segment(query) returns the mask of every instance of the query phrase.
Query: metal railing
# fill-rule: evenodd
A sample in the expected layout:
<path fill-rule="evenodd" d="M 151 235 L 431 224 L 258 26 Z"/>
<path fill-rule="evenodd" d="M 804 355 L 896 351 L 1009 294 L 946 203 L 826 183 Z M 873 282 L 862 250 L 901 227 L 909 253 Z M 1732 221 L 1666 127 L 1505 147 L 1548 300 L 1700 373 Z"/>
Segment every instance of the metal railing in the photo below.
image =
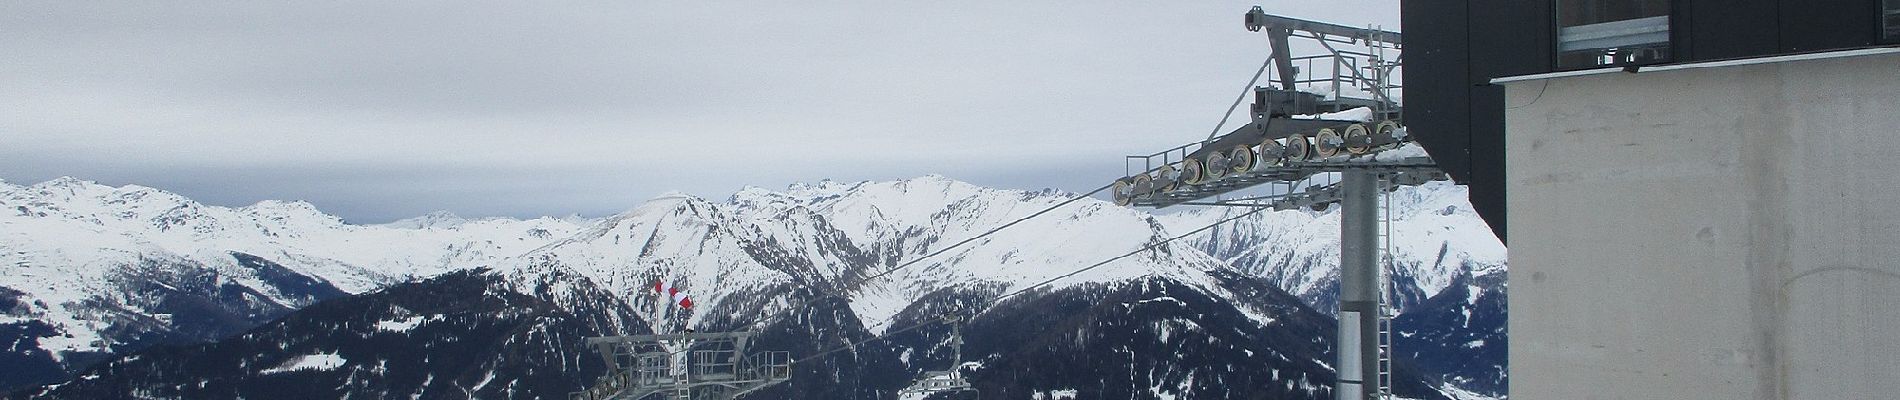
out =
<path fill-rule="evenodd" d="M 770 351 L 757 353 L 747 357 L 744 362 L 745 367 L 740 370 L 740 378 L 747 380 L 766 380 L 770 381 L 789 380 L 791 372 L 789 352 L 781 351 Z"/>
<path fill-rule="evenodd" d="M 588 338 L 588 344 L 594 346 L 608 364 L 610 371 L 587 389 L 569 394 L 570 400 L 630 400 L 657 395 L 670 399 L 729 399 L 789 380 L 791 373 L 789 352 L 770 351 L 747 354 L 746 347 L 754 332 L 688 333 L 682 334 L 617 336 Z"/>

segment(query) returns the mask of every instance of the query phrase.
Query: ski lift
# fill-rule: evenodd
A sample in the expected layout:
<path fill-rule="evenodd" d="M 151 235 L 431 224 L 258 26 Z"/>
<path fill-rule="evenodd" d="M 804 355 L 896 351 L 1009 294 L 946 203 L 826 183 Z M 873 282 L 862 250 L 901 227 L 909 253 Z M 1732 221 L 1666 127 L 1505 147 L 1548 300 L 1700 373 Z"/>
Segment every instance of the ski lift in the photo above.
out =
<path fill-rule="evenodd" d="M 961 346 L 963 342 L 960 333 L 960 318 L 945 315 L 944 320 L 952 324 L 951 343 L 954 350 L 950 371 L 925 371 L 909 386 L 899 391 L 899 400 L 922 400 L 931 398 L 941 393 L 969 393 L 976 399 L 981 399 L 981 395 L 962 374 L 963 369 L 973 363 L 964 363 L 961 359 Z"/>

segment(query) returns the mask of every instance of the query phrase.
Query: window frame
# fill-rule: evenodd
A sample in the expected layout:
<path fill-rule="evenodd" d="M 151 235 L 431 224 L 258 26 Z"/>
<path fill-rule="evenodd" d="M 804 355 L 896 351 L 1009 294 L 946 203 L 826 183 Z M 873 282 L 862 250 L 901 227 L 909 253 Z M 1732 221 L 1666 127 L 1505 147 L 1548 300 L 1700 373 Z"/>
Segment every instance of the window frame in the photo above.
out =
<path fill-rule="evenodd" d="M 1553 71 L 1573 71 L 1606 68 L 1618 68 L 1672 63 L 1679 57 L 1680 52 L 1685 50 L 1676 39 L 1680 33 L 1682 17 L 1678 14 L 1677 2 L 1682 0 L 1661 0 L 1666 11 L 1661 15 L 1579 25 L 1577 26 L 1618 23 L 1649 18 L 1665 18 L 1664 29 L 1660 32 L 1648 32 L 1652 34 L 1658 33 L 1665 38 L 1658 43 L 1665 54 L 1657 58 L 1632 61 L 1613 61 L 1608 63 L 1576 64 L 1566 64 L 1565 56 L 1568 52 L 1563 49 L 1565 42 L 1564 38 L 1563 5 L 1567 2 L 1590 1 L 1619 1 L 1617 0 L 1549 0 L 1550 10 L 1550 62 Z M 1640 0 L 1622 0 L 1626 1 L 1642 1 Z"/>
<path fill-rule="evenodd" d="M 1876 34 L 1879 43 L 1900 43 L 1900 0 L 1881 0 L 1875 3 Z"/>

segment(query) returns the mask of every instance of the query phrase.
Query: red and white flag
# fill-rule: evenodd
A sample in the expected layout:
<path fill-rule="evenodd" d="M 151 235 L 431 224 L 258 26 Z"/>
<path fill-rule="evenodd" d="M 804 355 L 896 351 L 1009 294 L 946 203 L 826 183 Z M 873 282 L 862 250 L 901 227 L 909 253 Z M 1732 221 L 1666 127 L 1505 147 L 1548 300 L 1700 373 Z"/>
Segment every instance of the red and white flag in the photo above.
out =
<path fill-rule="evenodd" d="M 657 292 L 671 297 L 672 302 L 682 308 L 692 308 L 693 302 L 687 295 L 663 280 L 657 280 L 654 287 Z"/>

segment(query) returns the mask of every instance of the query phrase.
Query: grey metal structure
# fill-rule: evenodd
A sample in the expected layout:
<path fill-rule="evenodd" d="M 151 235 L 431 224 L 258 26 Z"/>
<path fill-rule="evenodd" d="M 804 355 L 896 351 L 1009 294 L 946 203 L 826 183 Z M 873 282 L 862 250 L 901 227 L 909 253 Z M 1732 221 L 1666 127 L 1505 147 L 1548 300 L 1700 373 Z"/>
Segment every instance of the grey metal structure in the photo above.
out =
<path fill-rule="evenodd" d="M 1273 53 L 1265 67 L 1272 66 L 1278 87 L 1253 87 L 1252 121 L 1225 134 L 1151 154 L 1126 157 L 1124 175 L 1113 187 L 1117 204 L 1160 208 L 1178 205 L 1324 209 L 1335 202 L 1341 205 L 1341 263 L 1336 398 L 1343 400 L 1391 399 L 1391 318 L 1389 269 L 1390 235 L 1390 213 L 1379 197 L 1396 187 L 1449 179 L 1428 156 L 1389 156 L 1381 153 L 1403 146 L 1412 140 L 1396 119 L 1402 114 L 1397 97 L 1401 34 L 1377 29 L 1351 27 L 1266 14 L 1259 6 L 1246 14 L 1247 30 L 1267 32 Z M 1316 114 L 1360 107 L 1370 108 L 1370 121 L 1325 119 Z M 1289 38 L 1313 39 L 1326 53 L 1310 56 L 1292 56 Z M 1286 188 L 1266 196 L 1222 197 L 1265 184 L 1281 184 Z M 1339 95 L 1350 86 L 1370 94 L 1366 99 Z M 1312 74 L 1314 60 L 1330 67 L 1330 74 Z M 1327 94 L 1310 93 L 1311 85 L 1326 85 Z M 1307 60 L 1306 76 L 1294 64 Z"/>
<path fill-rule="evenodd" d="M 1271 63 L 1281 91 L 1297 91 L 1300 84 L 1327 84 L 1332 97 L 1321 100 L 1320 106 L 1334 110 L 1355 107 L 1371 107 L 1383 117 L 1396 118 L 1398 101 L 1390 91 L 1403 88 L 1399 80 L 1401 64 L 1402 34 L 1374 28 L 1360 28 L 1267 14 L 1257 5 L 1246 14 L 1246 27 L 1249 31 L 1266 32 L 1274 52 Z M 1326 53 L 1292 57 L 1289 39 L 1295 37 L 1310 39 L 1325 49 Z M 1348 87 L 1364 88 L 1370 97 L 1357 99 L 1340 95 Z M 1295 64 L 1305 62 L 1306 68 L 1298 69 Z"/>
<path fill-rule="evenodd" d="M 961 348 L 963 341 L 960 332 L 961 320 L 953 316 L 945 316 L 946 322 L 950 323 L 952 328 L 950 337 L 953 354 L 950 369 L 945 371 L 926 371 L 909 386 L 899 391 L 899 399 L 917 399 L 928 398 L 940 393 L 966 393 L 972 395 L 971 399 L 981 399 L 981 393 L 976 390 L 962 374 L 963 369 L 968 366 L 961 361 Z"/>
<path fill-rule="evenodd" d="M 748 343 L 757 332 L 723 332 L 599 337 L 587 338 L 587 344 L 595 348 L 609 367 L 610 372 L 587 390 L 571 393 L 569 400 L 637 400 L 641 399 L 694 400 L 733 399 L 741 395 L 790 379 L 790 357 L 786 351 L 747 352 Z"/>
<path fill-rule="evenodd" d="M 1385 376 L 1380 373 L 1380 351 L 1378 329 L 1385 314 L 1381 296 L 1378 239 L 1380 221 L 1379 208 L 1379 180 L 1374 171 L 1350 171 L 1345 173 L 1341 182 L 1341 247 L 1339 308 L 1338 349 L 1336 399 L 1384 398 L 1390 385 L 1382 385 Z"/>
<path fill-rule="evenodd" d="M 1396 147 L 1409 141 L 1396 118 L 1402 113 L 1395 91 L 1401 88 L 1398 79 L 1401 66 L 1401 34 L 1377 29 L 1351 27 L 1266 14 L 1257 6 L 1246 14 L 1246 28 L 1266 33 L 1272 46 L 1269 64 L 1278 76 L 1269 76 L 1279 87 L 1251 87 L 1254 100 L 1250 113 L 1251 121 L 1226 133 L 1151 154 L 1125 157 L 1125 177 L 1118 180 L 1114 192 L 1117 203 L 1135 206 L 1164 207 L 1274 181 L 1298 181 L 1315 173 L 1361 168 L 1382 162 L 1354 159 Z M 1361 107 L 1372 110 L 1372 121 L 1321 119 L 1317 114 Z M 1325 51 L 1319 54 L 1294 57 L 1290 38 L 1310 39 Z M 1342 95 L 1349 87 L 1367 93 L 1367 99 Z M 1419 165 L 1400 161 L 1388 167 L 1401 169 Z M 1294 64 L 1305 61 L 1304 73 Z M 1323 91 L 1329 94 L 1301 91 L 1305 89 Z M 1316 62 L 1328 68 L 1314 68 Z"/>

